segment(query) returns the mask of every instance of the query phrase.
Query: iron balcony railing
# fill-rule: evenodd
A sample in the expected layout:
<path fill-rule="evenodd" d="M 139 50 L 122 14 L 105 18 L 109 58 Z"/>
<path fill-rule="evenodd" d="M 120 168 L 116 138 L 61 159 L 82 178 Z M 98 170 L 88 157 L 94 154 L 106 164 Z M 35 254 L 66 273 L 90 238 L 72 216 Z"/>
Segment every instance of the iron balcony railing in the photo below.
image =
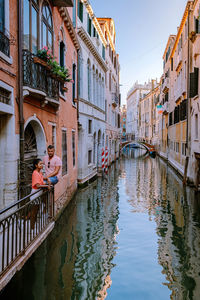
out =
<path fill-rule="evenodd" d="M 9 106 L 10 102 L 10 92 L 0 87 L 0 102 L 6 104 L 8 104 Z"/>
<path fill-rule="evenodd" d="M 54 76 L 51 71 L 41 64 L 37 63 L 34 63 L 34 59 L 35 55 L 31 53 L 31 52 L 27 50 L 23 50 L 23 85 L 31 88 L 37 90 L 44 92 L 46 97 L 59 101 L 59 82 L 58 78 L 54 78 Z"/>
<path fill-rule="evenodd" d="M 6 208 L 0 211 L 0 278 L 9 268 L 13 263 L 17 261 L 20 256 L 24 254 L 26 250 L 47 227 L 49 223 L 53 221 L 54 217 L 54 190 L 53 189 L 49 190 L 44 190 L 46 191 L 38 190 L 35 194 L 30 194 Z"/>
<path fill-rule="evenodd" d="M 116 93 L 112 93 L 112 102 L 116 107 L 119 103 L 119 98 Z"/>
<path fill-rule="evenodd" d="M 9 38 L 4 32 L 0 31 L 0 51 L 5 54 L 5 55 L 9 57 L 10 55 L 10 42 Z"/>

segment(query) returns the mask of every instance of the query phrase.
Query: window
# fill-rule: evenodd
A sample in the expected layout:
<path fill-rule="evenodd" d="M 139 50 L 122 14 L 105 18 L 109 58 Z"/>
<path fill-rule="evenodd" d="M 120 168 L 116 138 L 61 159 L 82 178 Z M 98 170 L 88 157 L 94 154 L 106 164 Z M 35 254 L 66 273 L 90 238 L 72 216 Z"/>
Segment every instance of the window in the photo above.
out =
<path fill-rule="evenodd" d="M 88 134 L 91 134 L 92 132 L 92 120 L 88 120 Z"/>
<path fill-rule="evenodd" d="M 66 130 L 62 130 L 62 175 L 68 174 L 67 173 L 67 134 Z"/>
<path fill-rule="evenodd" d="M 109 74 L 109 89 L 111 92 L 111 71 Z"/>
<path fill-rule="evenodd" d="M 178 123 L 180 120 L 179 106 L 177 106 L 176 108 L 175 106 L 174 115 L 174 124 Z"/>
<path fill-rule="evenodd" d="M 97 28 L 93 27 L 93 37 L 96 37 L 97 31 L 96 33 L 96 29 Z"/>
<path fill-rule="evenodd" d="M 10 99 L 11 93 L 5 89 L 0 87 L 0 102 L 6 104 L 10 105 L 8 104 L 10 104 Z"/>
<path fill-rule="evenodd" d="M 50 49 L 53 50 L 53 28 L 52 17 L 51 12 L 49 6 L 47 2 L 44 2 L 42 10 L 42 45 L 43 47 L 46 46 Z"/>
<path fill-rule="evenodd" d="M 92 22 L 88 13 L 88 32 L 91 37 Z"/>
<path fill-rule="evenodd" d="M 74 3 L 73 8 L 73 27 L 76 28 L 76 1 L 72 1 L 74 2 L 73 5 Z"/>
<path fill-rule="evenodd" d="M 186 119 L 187 117 L 187 99 L 185 99 L 181 102 L 180 107 L 180 119 L 181 121 Z"/>
<path fill-rule="evenodd" d="M 190 97 L 192 98 L 196 96 L 197 94 L 198 96 L 198 88 L 199 74 L 199 70 L 198 68 L 194 68 L 194 72 L 192 73 L 190 73 Z"/>
<path fill-rule="evenodd" d="M 198 139 L 198 114 L 195 114 L 195 139 Z"/>
<path fill-rule="evenodd" d="M 56 126 L 54 125 L 52 125 L 52 143 L 51 141 L 52 145 L 54 145 L 55 148 L 56 146 Z"/>
<path fill-rule="evenodd" d="M 72 90 L 72 98 L 73 104 L 75 104 L 76 90 L 76 64 L 73 64 L 72 71 L 73 69 L 72 77 L 73 81 Z"/>
<path fill-rule="evenodd" d="M 62 40 L 60 43 L 60 66 L 63 67 L 65 66 L 64 55 L 65 49 L 65 45 Z"/>
<path fill-rule="evenodd" d="M 176 142 L 176 152 L 179 153 L 179 142 Z"/>
<path fill-rule="evenodd" d="M 96 131 L 93 136 L 93 164 L 95 164 L 95 162 L 96 156 L 95 158 L 96 154 Z"/>
<path fill-rule="evenodd" d="M 4 1 L 6 0 L 0 0 L 0 32 L 4 33 L 2 32 L 4 32 L 5 22 L 5 5 Z"/>
<path fill-rule="evenodd" d="M 89 150 L 88 153 L 88 165 L 92 163 L 92 150 Z"/>
<path fill-rule="evenodd" d="M 105 61 L 105 48 L 103 44 L 102 46 L 102 56 Z"/>
<path fill-rule="evenodd" d="M 62 40 L 60 43 L 59 51 L 60 49 L 59 53 L 60 51 L 60 57 L 59 62 L 61 67 L 64 67 L 65 66 L 65 62 L 64 57 L 65 59 L 64 55 L 65 49 L 65 45 Z M 64 91 L 62 89 L 62 85 L 60 85 L 60 91 L 62 95 L 64 95 Z"/>
<path fill-rule="evenodd" d="M 78 16 L 82 23 L 83 21 L 83 3 L 79 0 L 78 3 Z"/>
<path fill-rule="evenodd" d="M 105 121 L 107 121 L 107 100 L 105 100 Z"/>
<path fill-rule="evenodd" d="M 38 1 L 30 0 L 24 0 L 23 3 L 23 15 L 24 17 L 23 22 L 24 20 L 23 45 L 24 49 L 29 49 L 32 53 L 36 53 L 38 48 L 38 16 L 39 12 Z"/>
<path fill-rule="evenodd" d="M 88 59 L 87 68 L 87 74 L 88 88 L 88 101 L 92 100 L 91 99 L 91 72 L 90 63 Z"/>
<path fill-rule="evenodd" d="M 186 156 L 186 143 L 182 143 L 182 155 L 185 156 Z"/>
<path fill-rule="evenodd" d="M 0 51 L 5 54 L 5 55 L 9 57 L 10 55 L 10 41 L 9 36 L 7 33 L 6 29 L 9 29 L 4 27 L 9 24 L 6 24 L 5 19 L 9 19 L 9 15 L 8 8 L 5 7 L 5 0 L 0 0 Z"/>
<path fill-rule="evenodd" d="M 173 56 L 171 59 L 171 71 L 173 71 Z"/>
<path fill-rule="evenodd" d="M 170 112 L 169 115 L 169 125 L 170 127 L 173 123 L 173 112 Z"/>
<path fill-rule="evenodd" d="M 76 132 L 72 131 L 72 147 L 73 161 L 73 168 L 75 165 L 75 133 Z"/>

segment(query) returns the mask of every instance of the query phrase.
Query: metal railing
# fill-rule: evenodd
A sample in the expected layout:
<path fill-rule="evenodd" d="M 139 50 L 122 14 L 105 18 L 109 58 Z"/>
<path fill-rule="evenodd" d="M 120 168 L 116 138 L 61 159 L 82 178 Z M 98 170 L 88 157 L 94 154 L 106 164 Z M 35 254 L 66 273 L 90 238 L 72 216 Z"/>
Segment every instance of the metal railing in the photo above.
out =
<path fill-rule="evenodd" d="M 112 102 L 114 105 L 118 105 L 119 103 L 119 98 L 116 93 L 112 93 Z"/>
<path fill-rule="evenodd" d="M 46 96 L 52 99 L 59 101 L 59 82 L 58 78 L 54 78 L 54 74 L 43 65 L 39 63 L 35 63 L 34 60 L 35 55 L 29 51 L 27 50 L 23 50 L 23 85 L 31 88 L 37 90 L 44 92 Z"/>
<path fill-rule="evenodd" d="M 34 194 L 30 194 L 6 208 L 0 211 L 0 277 L 16 260 L 22 255 L 24 255 L 26 250 L 36 239 L 45 229 L 52 220 L 53 222 L 54 214 L 54 190 L 53 188 L 50 190 L 37 190 Z"/>
<path fill-rule="evenodd" d="M 9 38 L 4 32 L 0 31 L 0 51 L 5 54 L 5 55 L 9 57 L 10 55 L 10 40 Z"/>

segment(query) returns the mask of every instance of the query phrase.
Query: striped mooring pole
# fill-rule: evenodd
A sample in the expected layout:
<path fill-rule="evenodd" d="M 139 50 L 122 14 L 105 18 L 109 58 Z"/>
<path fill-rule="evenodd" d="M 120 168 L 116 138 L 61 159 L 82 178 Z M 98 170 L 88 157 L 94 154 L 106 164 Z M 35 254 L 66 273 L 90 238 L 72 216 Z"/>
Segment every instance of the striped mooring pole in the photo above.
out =
<path fill-rule="evenodd" d="M 105 151 L 105 172 L 107 175 L 108 171 L 108 149 L 106 146 Z"/>
<path fill-rule="evenodd" d="M 102 171 L 104 171 L 105 165 L 105 155 L 104 148 L 102 148 L 102 156 L 101 154 L 102 158 Z"/>

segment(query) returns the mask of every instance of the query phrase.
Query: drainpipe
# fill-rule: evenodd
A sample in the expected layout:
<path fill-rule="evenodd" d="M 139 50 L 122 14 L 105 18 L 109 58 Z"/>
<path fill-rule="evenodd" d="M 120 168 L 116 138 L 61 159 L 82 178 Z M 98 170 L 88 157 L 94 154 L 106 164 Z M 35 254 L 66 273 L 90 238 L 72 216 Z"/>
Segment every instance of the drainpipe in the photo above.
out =
<path fill-rule="evenodd" d="M 20 129 L 19 127 L 20 139 L 19 143 L 20 142 L 19 146 L 20 152 L 20 172 L 19 176 L 20 183 L 24 183 L 24 124 L 23 105 L 23 94 L 22 79 L 23 81 L 22 74 L 22 26 L 23 22 L 22 15 L 22 0 L 18 0 L 18 93 L 19 113 L 19 123 Z"/>
<path fill-rule="evenodd" d="M 188 60 L 187 69 L 187 95 L 188 101 L 187 106 L 186 123 L 187 121 L 186 134 L 186 157 L 185 162 L 184 173 L 183 184 L 186 185 L 187 181 L 187 173 L 189 161 L 189 157 L 191 150 L 191 118 L 190 113 L 191 109 L 190 100 L 191 102 L 190 95 L 190 70 L 191 66 L 190 61 L 190 41 L 189 37 L 190 31 L 190 19 L 191 7 L 189 3 L 188 14 L 188 43 L 187 56 Z"/>

